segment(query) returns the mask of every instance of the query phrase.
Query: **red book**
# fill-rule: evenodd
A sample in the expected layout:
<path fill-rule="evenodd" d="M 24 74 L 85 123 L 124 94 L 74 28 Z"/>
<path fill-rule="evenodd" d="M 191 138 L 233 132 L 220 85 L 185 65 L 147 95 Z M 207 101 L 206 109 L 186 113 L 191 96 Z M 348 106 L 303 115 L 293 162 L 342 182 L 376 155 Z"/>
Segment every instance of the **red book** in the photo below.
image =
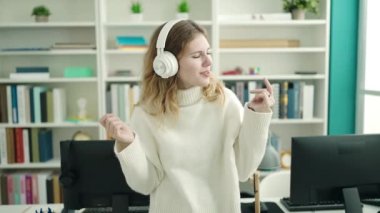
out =
<path fill-rule="evenodd" d="M 33 194 L 32 189 L 33 191 L 32 184 L 32 175 L 30 174 L 26 174 L 25 177 L 25 186 L 26 200 L 26 204 L 33 204 Z"/>
<path fill-rule="evenodd" d="M 15 140 L 16 158 L 16 163 L 24 163 L 24 153 L 23 136 L 23 129 L 21 128 L 15 128 Z"/>
<path fill-rule="evenodd" d="M 38 186 L 38 183 L 37 174 L 32 174 L 32 201 L 33 204 L 38 204 L 39 202 Z"/>
<path fill-rule="evenodd" d="M 14 198 L 13 179 L 13 175 L 9 174 L 5 175 L 7 176 L 7 180 L 8 194 L 7 193 L 8 197 L 8 204 L 13 204 L 15 203 Z"/>

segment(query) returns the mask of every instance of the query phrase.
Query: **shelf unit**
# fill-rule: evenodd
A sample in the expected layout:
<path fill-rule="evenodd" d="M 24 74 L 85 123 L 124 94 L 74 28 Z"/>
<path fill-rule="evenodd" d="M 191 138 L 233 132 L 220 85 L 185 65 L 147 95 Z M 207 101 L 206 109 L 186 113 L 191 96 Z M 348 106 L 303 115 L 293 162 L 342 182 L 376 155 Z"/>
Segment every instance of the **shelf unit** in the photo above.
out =
<path fill-rule="evenodd" d="M 105 138 L 105 133 L 96 121 L 106 112 L 106 91 L 111 83 L 128 83 L 137 84 L 140 80 L 139 76 L 142 69 L 144 50 L 132 51 L 118 50 L 114 43 L 116 35 L 143 36 L 149 42 L 151 35 L 156 27 L 168 20 L 175 18 L 176 0 L 164 1 L 167 6 L 163 7 L 161 1 L 152 1 L 142 0 L 144 18 L 142 22 L 132 22 L 129 18 L 129 1 L 119 0 L 106 0 L 54 1 L 43 0 L 33 1 L 23 1 L 23 3 L 4 0 L 0 0 L 0 49 L 20 47 L 48 47 L 56 41 L 79 41 L 94 42 L 97 46 L 96 50 L 11 51 L 0 51 L 0 84 L 17 84 L 40 85 L 65 88 L 69 94 L 67 102 L 68 115 L 74 115 L 77 111 L 76 100 L 81 97 L 88 98 L 88 113 L 95 122 L 83 123 L 0 124 L 0 128 L 29 127 L 44 127 L 53 129 L 54 141 L 54 158 L 59 159 L 59 140 L 68 139 L 79 129 L 88 132 L 94 138 Z M 280 137 L 282 150 L 289 150 L 291 136 L 316 135 L 327 134 L 329 66 L 329 46 L 330 0 L 320 0 L 320 13 L 316 15 L 307 14 L 307 20 L 296 20 L 274 21 L 223 19 L 222 16 L 239 17 L 243 14 L 264 13 L 282 13 L 282 2 L 277 0 L 212 0 L 208 1 L 196 0 L 189 0 L 191 10 L 189 17 L 207 29 L 213 55 L 213 70 L 224 82 L 245 81 L 261 81 L 265 75 L 271 82 L 292 81 L 302 81 L 315 85 L 314 117 L 310 119 L 272 119 L 271 130 Z M 290 39 L 300 39 L 301 47 L 291 48 L 220 48 L 219 40 L 224 39 Z M 20 81 L 8 79 L 9 74 L 14 71 L 16 66 L 38 66 L 40 65 L 49 66 L 51 75 L 50 80 L 36 80 Z M 96 72 L 93 78 L 69 79 L 63 77 L 63 69 L 67 66 L 89 66 Z M 48 23 L 35 23 L 30 15 L 31 9 L 38 4 L 43 4 L 49 7 L 53 14 Z M 222 76 L 220 72 L 234 68 L 238 65 L 246 69 L 253 66 L 260 66 L 261 75 Z M 46 168 L 60 168 L 56 162 L 46 164 L 0 165 L 0 170 Z M 129 69 L 134 74 L 130 77 L 117 77 L 113 75 L 117 69 Z M 315 70 L 317 75 L 294 75 L 295 70 Z"/>
<path fill-rule="evenodd" d="M 85 97 L 91 107 L 87 107 L 88 115 L 95 121 L 89 122 L 75 123 L 71 122 L 49 123 L 14 123 L 10 121 L 6 123 L 0 123 L 0 128 L 45 128 L 52 129 L 53 135 L 53 153 L 54 159 L 43 163 L 26 163 L 0 164 L 0 174 L 4 171 L 20 170 L 51 169 L 56 170 L 60 169 L 59 154 L 59 141 L 71 138 L 74 133 L 79 130 L 86 132 L 94 138 L 100 137 L 100 129 L 97 121 L 102 112 L 99 106 L 100 100 L 100 60 L 99 49 L 93 50 L 76 50 L 54 50 L 0 51 L 0 85 L 12 85 L 45 86 L 49 88 L 65 88 L 67 95 L 67 115 L 71 117 L 76 115 L 78 108 L 76 102 L 78 98 Z M 56 42 L 90 42 L 96 44 L 100 42 L 98 32 L 98 2 L 93 0 L 84 0 L 79 2 L 51 1 L 42 0 L 38 1 L 32 1 L 12 2 L 4 0 L 0 0 L 0 49 L 19 48 L 49 48 Z M 9 79 L 9 74 L 14 72 L 18 66 L 45 66 L 49 67 L 50 79 L 37 79 L 19 80 Z M 63 69 L 69 66 L 82 66 L 91 67 L 94 71 L 94 77 L 72 79 L 63 77 Z M 32 8 L 38 5 L 45 5 L 53 12 L 48 23 L 35 23 L 31 14 Z M 89 96 L 93 91 L 97 91 L 95 95 Z"/>

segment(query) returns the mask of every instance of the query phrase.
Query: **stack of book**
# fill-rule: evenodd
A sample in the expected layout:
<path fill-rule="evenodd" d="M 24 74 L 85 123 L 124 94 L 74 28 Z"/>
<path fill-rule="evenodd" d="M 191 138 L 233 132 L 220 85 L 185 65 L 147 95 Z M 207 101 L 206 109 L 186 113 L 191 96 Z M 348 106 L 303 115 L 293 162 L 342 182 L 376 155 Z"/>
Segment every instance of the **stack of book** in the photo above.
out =
<path fill-rule="evenodd" d="M 48 88 L 45 86 L 32 85 L 13 84 L 0 87 L 1 97 L 1 107 L 7 110 L 0 110 L 1 114 L 1 122 L 7 121 L 9 123 L 38 123 L 45 122 L 56 123 L 63 122 L 66 118 L 66 94 L 64 88 Z"/>
<path fill-rule="evenodd" d="M 39 79 L 37 80 L 45 79 L 49 79 L 50 77 L 49 68 L 47 67 L 16 67 L 16 72 L 14 73 L 10 73 L 9 78 L 11 79 L 24 80 Z"/>
<path fill-rule="evenodd" d="M 59 182 L 59 174 L 48 171 L 37 171 L 25 172 L 21 171 L 19 172 L 14 172 L 10 173 L 0 174 L 1 192 L 0 191 L 1 203 L 3 205 L 34 204 L 40 204 L 63 203 L 62 188 Z M 49 209 L 49 212 L 54 212 Z M 39 211 L 42 212 L 42 209 Z"/>
<path fill-rule="evenodd" d="M 147 44 L 145 38 L 141 36 L 117 36 L 116 39 L 116 45 L 118 49 L 127 50 L 145 50 L 147 46 Z"/>
<path fill-rule="evenodd" d="M 51 49 L 96 49 L 96 45 L 94 43 L 86 42 L 57 42 L 52 45 Z"/>
<path fill-rule="evenodd" d="M 22 163 L 30 163 L 45 162 L 51 160 L 53 157 L 53 138 L 52 129 L 38 128 L 24 128 L 20 127 L 14 128 L 8 128 L 0 127 L 0 157 L 1 165 L 7 164 Z"/>

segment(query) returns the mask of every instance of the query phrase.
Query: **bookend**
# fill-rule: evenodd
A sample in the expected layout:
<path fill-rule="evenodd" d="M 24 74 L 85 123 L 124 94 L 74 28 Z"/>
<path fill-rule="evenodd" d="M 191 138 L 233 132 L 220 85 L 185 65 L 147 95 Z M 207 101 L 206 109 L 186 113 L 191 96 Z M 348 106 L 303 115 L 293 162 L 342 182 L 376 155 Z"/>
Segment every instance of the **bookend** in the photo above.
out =
<path fill-rule="evenodd" d="M 351 188 L 344 188 L 342 189 L 344 200 L 345 212 L 348 213 L 362 213 L 362 206 L 359 195 L 358 191 L 359 190 L 355 187 Z"/>

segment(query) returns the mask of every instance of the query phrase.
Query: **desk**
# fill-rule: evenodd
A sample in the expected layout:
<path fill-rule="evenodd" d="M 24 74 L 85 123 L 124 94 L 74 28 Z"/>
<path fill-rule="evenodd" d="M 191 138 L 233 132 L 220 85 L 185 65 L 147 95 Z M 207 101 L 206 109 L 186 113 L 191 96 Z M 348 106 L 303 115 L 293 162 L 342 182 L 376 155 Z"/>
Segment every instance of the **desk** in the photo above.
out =
<path fill-rule="evenodd" d="M 35 204 L 31 205 L 1 205 L 0 208 L 0 212 L 3 213 L 34 213 L 37 209 L 38 213 L 41 208 L 46 212 L 48 207 L 49 207 L 57 213 L 60 213 L 63 207 L 63 204 L 58 204 L 40 205 Z M 364 205 L 363 213 L 376 213 L 380 211 L 380 207 L 372 206 L 368 205 Z M 273 198 L 271 199 L 266 199 L 263 201 L 273 202 L 277 203 L 280 208 L 286 213 L 288 213 L 288 212 L 285 207 L 280 204 L 279 199 L 280 198 Z M 344 210 L 329 210 L 327 211 L 314 211 L 317 213 L 344 213 Z M 245 198 L 241 200 L 241 202 L 246 203 L 254 202 L 253 201 L 253 199 L 249 198 Z M 294 212 L 297 213 L 309 213 L 313 211 L 304 211 L 302 212 Z"/>

